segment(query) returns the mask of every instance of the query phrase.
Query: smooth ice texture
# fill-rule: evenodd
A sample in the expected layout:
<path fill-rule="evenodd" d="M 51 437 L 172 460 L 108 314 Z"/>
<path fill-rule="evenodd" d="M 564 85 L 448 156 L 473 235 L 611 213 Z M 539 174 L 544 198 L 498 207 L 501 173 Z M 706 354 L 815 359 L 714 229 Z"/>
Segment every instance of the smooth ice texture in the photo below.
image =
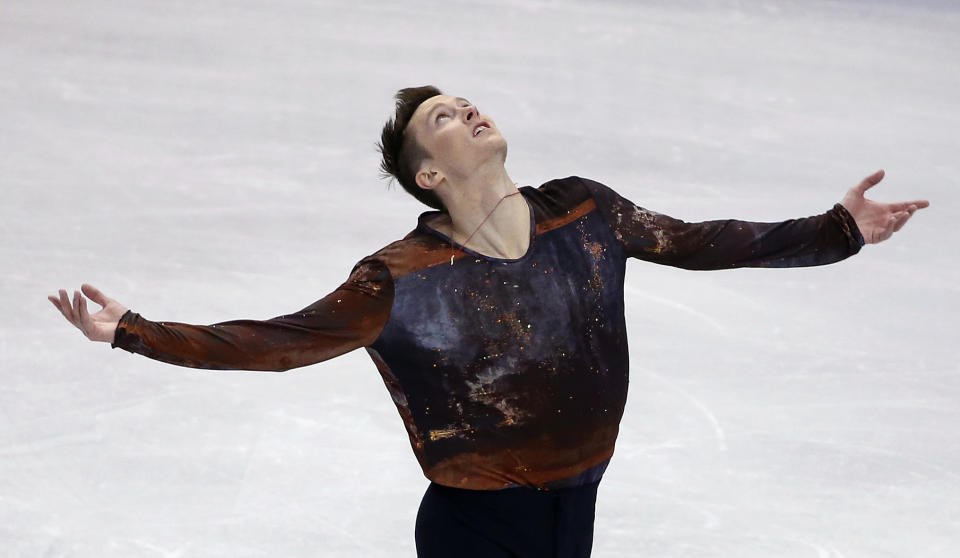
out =
<path fill-rule="evenodd" d="M 0 555 L 38 556 L 412 556 L 416 508 L 426 486 L 393 403 L 370 359 L 360 350 L 319 365 L 283 373 L 202 371 L 166 365 L 86 341 L 44 298 L 87 281 L 149 319 L 205 324 L 240 318 L 263 319 L 302 308 L 341 284 L 357 260 L 411 231 L 425 206 L 378 178 L 375 144 L 397 88 L 431 83 L 470 100 L 496 121 L 511 146 L 506 169 L 523 186 L 573 174 L 599 180 L 646 208 L 689 221 L 722 218 L 773 221 L 825 212 L 864 176 L 884 167 L 887 177 L 867 195 L 885 201 L 925 198 L 932 202 L 890 240 L 829 267 L 699 272 L 629 261 L 625 286 L 632 382 L 616 452 L 599 490 L 594 557 L 830 558 L 951 556 L 960 545 L 960 372 L 957 353 L 960 268 L 955 262 L 960 102 L 960 9 L 952 2 L 469 2 L 138 2 L 16 0 L 0 3 L 0 219 L 3 292 L 0 302 Z"/>

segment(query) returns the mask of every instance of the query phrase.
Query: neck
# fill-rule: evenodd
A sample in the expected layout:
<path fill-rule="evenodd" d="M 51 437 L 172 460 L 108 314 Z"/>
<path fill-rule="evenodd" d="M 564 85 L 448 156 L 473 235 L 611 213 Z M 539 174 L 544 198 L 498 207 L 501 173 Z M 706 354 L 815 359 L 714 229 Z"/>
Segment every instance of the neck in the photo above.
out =
<path fill-rule="evenodd" d="M 509 259 L 516 259 L 526 253 L 529 243 L 530 218 L 528 205 L 507 173 L 501 163 L 486 169 L 481 168 L 458 184 L 449 184 L 443 200 L 449 215 L 450 236 L 459 244 L 469 240 L 466 246 L 482 254 Z"/>

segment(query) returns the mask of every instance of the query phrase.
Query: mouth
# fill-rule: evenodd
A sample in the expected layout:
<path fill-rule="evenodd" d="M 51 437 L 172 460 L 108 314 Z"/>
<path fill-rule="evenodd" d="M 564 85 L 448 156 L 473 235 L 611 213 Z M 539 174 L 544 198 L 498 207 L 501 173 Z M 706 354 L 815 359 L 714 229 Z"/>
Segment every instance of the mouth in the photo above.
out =
<path fill-rule="evenodd" d="M 478 136 L 479 134 L 490 128 L 490 124 L 485 121 L 481 121 L 474 127 L 473 132 L 474 137 Z"/>

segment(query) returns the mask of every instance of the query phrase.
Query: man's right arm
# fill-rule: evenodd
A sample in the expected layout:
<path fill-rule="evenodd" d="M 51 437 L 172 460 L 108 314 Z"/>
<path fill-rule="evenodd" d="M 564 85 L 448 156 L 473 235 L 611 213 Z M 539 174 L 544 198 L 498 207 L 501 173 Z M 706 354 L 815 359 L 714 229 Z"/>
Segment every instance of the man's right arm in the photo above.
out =
<path fill-rule="evenodd" d="M 328 295 L 300 311 L 266 320 L 236 320 L 203 326 L 171 322 L 154 322 L 128 310 L 119 318 L 111 345 L 167 363 L 196 368 L 282 371 L 323 361 L 370 344 L 375 341 L 386 322 L 392 305 L 393 285 L 389 270 L 381 261 L 366 258 L 355 266 L 346 282 Z"/>

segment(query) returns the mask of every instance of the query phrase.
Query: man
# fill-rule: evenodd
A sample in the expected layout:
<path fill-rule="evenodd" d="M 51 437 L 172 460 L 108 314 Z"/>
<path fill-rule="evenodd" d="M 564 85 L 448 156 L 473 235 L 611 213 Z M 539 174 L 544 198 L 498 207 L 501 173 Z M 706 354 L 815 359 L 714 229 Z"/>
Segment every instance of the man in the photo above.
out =
<path fill-rule="evenodd" d="M 319 362 L 364 346 L 377 366 L 405 424 L 416 457 L 431 483 L 418 510 L 416 539 L 419 556 L 589 557 L 597 486 L 612 455 L 627 392 L 627 343 L 623 307 L 624 270 L 627 257 L 690 269 L 814 266 L 837 262 L 858 252 L 863 244 L 884 241 L 928 201 L 882 204 L 864 199 L 864 192 L 883 178 L 882 170 L 866 178 L 824 214 L 772 224 L 729 220 L 688 223 L 638 207 L 601 183 L 574 176 L 519 190 L 504 168 L 508 145 L 493 121 L 468 101 L 427 86 L 399 91 L 395 117 L 385 125 L 381 139 L 382 170 L 435 211 L 424 212 L 409 235 L 360 260 L 342 286 L 303 310 L 264 321 L 240 320 L 205 326 L 149 321 L 85 284 L 82 292 L 105 308 L 92 316 L 79 292 L 69 301 L 65 290 L 49 300 L 89 338 L 177 365 L 215 369 L 285 370 Z"/>

